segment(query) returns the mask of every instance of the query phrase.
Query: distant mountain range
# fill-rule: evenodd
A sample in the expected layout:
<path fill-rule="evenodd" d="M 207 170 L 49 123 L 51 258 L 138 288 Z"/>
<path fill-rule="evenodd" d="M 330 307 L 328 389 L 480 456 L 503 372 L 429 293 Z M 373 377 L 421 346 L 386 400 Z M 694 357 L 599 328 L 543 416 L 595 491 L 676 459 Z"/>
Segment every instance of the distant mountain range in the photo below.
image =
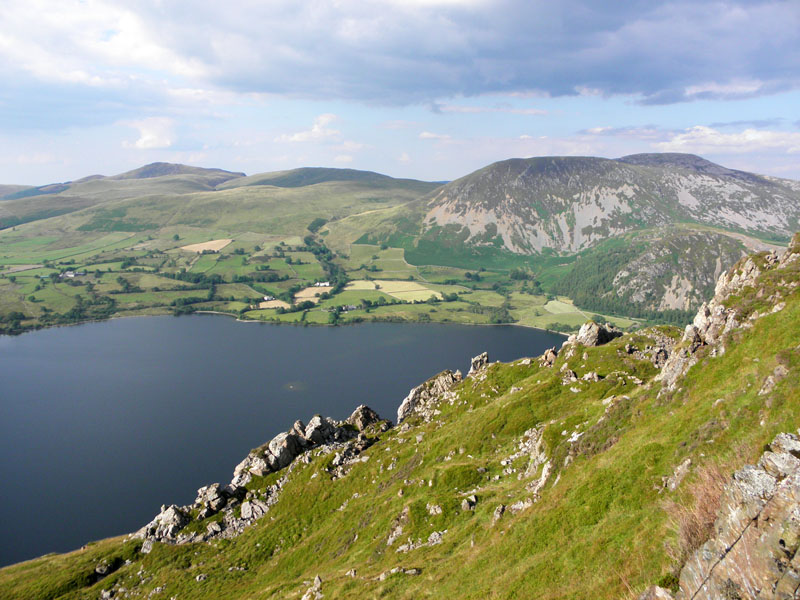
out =
<path fill-rule="evenodd" d="M 304 168 L 255 175 L 159 162 L 111 177 L 94 175 L 75 181 L 36 187 L 0 185 L 0 228 L 38 221 L 63 231 L 143 231 L 169 225 L 225 229 L 230 235 L 246 232 L 302 235 L 306 225 L 317 217 L 329 221 L 324 229 L 328 245 L 345 255 L 353 242 L 382 244 L 405 248 L 407 262 L 469 268 L 484 266 L 508 271 L 522 260 L 550 290 L 575 298 L 587 308 L 631 314 L 643 311 L 692 310 L 711 293 L 716 277 L 747 252 L 773 248 L 800 228 L 800 182 L 732 170 L 689 154 L 637 154 L 614 160 L 591 157 L 543 157 L 500 161 L 449 183 L 397 179 L 377 173 L 350 169 Z M 70 215 L 67 221 L 43 220 Z"/>

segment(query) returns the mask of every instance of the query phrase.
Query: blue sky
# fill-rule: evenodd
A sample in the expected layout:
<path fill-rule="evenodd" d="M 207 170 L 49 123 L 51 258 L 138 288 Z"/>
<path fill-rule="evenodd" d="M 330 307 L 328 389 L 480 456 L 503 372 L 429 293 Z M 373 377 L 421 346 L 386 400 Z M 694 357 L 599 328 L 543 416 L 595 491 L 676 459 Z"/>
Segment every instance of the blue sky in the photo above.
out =
<path fill-rule="evenodd" d="M 589 155 L 615 157 L 638 152 L 692 152 L 726 166 L 800 180 L 800 2 L 607 0 L 228 0 L 6 0 L 0 4 L 0 182 L 37 184 L 74 179 L 94 173 L 114 174 L 158 160 L 256 173 L 302 166 L 335 166 L 374 170 L 396 176 L 435 180 L 453 179 L 500 159 L 543 155 Z"/>

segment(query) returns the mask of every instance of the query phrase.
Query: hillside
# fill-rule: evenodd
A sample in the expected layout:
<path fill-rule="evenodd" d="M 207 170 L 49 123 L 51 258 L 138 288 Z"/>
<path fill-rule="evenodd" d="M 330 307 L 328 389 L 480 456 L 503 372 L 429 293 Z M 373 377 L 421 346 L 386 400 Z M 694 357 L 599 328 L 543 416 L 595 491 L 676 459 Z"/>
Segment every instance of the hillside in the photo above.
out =
<path fill-rule="evenodd" d="M 173 311 L 210 310 L 261 320 L 323 324 L 383 320 L 483 323 L 511 322 L 572 332 L 590 317 L 628 328 L 643 324 L 683 322 L 711 290 L 718 275 L 748 252 L 776 248 L 795 226 L 800 210 L 800 183 L 731 170 L 689 154 L 645 154 L 611 160 L 587 157 L 549 157 L 503 161 L 447 184 L 401 179 L 354 169 L 304 168 L 253 175 L 158 162 L 112 177 L 93 175 L 76 181 L 16 190 L 0 202 L 0 331 L 19 331 L 33 327 L 130 314 L 162 314 Z M 341 282 L 317 307 L 309 307 L 301 291 L 319 281 L 334 280 Z M 220 240 L 231 240 L 226 249 L 213 249 L 217 256 L 197 257 L 191 249 Z M 70 270 L 95 272 L 95 279 L 60 280 Z M 443 307 L 426 309 L 410 305 L 430 300 L 447 302 Z M 396 294 L 379 292 L 372 280 L 387 281 Z M 263 297 L 279 298 L 279 304 L 261 306 Z M 191 286 L 173 283 L 180 276 Z"/>
<path fill-rule="evenodd" d="M 800 192 L 791 182 L 730 170 L 695 156 L 673 154 L 659 155 L 645 154 L 613 160 L 587 157 L 551 157 L 509 160 L 496 163 L 444 186 L 430 197 L 423 225 L 424 236 L 433 237 L 465 236 L 465 243 L 475 245 L 495 244 L 515 253 L 536 253 L 549 248 L 558 252 L 577 252 L 610 237 L 633 230 L 676 223 L 689 222 L 738 231 L 761 237 L 786 238 L 796 229 L 800 215 Z"/>
<path fill-rule="evenodd" d="M 800 183 L 728 169 L 692 154 L 637 154 L 614 160 L 590 157 L 545 157 L 500 161 L 445 185 L 424 198 L 389 213 L 354 218 L 330 226 L 333 240 L 361 229 L 369 231 L 360 241 L 403 247 L 410 263 L 507 269 L 526 263 L 548 292 L 569 296 L 585 309 L 633 317 L 678 310 L 695 310 L 721 272 L 748 252 L 775 248 L 796 229 L 800 212 Z M 565 258 L 553 268 L 552 256 Z M 687 252 L 697 243 L 703 252 Z M 613 248 L 614 257 L 604 256 Z M 591 273 L 592 286 L 585 279 Z"/>
<path fill-rule="evenodd" d="M 800 528 L 788 516 L 800 509 L 800 440 L 796 437 L 800 391 L 800 233 L 784 255 L 764 252 L 743 260 L 717 280 L 714 296 L 684 330 L 660 326 L 625 335 L 590 322 L 558 349 L 503 365 L 478 354 L 467 374 L 441 372 L 411 391 L 400 407 L 394 427 L 361 406 L 347 422 L 338 423 L 316 416 L 255 449 L 234 470 L 231 483 L 201 487 L 195 504 L 183 507 L 168 504 L 135 535 L 96 542 L 69 554 L 48 556 L 0 570 L 0 596 L 18 598 L 239 597 L 243 598 L 434 597 L 477 598 L 633 598 L 653 584 L 649 598 L 694 597 L 704 582 L 712 586 L 704 597 L 752 598 L 749 564 L 759 564 L 759 589 L 775 591 L 769 598 L 792 598 Z M 707 575 L 719 564 L 723 579 Z"/>

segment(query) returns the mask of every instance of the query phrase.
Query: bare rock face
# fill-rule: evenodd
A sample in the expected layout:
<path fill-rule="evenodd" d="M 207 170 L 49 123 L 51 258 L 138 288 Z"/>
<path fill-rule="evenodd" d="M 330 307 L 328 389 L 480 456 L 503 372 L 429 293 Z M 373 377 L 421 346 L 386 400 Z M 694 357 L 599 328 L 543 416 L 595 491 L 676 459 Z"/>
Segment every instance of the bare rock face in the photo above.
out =
<path fill-rule="evenodd" d="M 692 555 L 681 571 L 678 600 L 709 600 L 722 598 L 787 600 L 798 597 L 800 586 L 800 555 L 796 554 L 800 546 L 800 458 L 800 438 L 790 434 L 779 434 L 771 445 L 771 450 L 764 453 L 757 466 L 747 466 L 736 472 L 723 493 L 722 502 L 714 528 L 715 535 Z"/>
<path fill-rule="evenodd" d="M 428 415 L 433 408 L 451 388 L 462 381 L 462 377 L 459 371 L 454 372 L 446 370 L 411 390 L 398 409 L 397 416 L 398 424 L 413 414 Z"/>
<path fill-rule="evenodd" d="M 623 335 L 623 332 L 611 326 L 596 323 L 592 320 L 582 325 L 575 339 L 576 342 L 589 347 L 599 346 L 609 342 L 615 338 Z"/>

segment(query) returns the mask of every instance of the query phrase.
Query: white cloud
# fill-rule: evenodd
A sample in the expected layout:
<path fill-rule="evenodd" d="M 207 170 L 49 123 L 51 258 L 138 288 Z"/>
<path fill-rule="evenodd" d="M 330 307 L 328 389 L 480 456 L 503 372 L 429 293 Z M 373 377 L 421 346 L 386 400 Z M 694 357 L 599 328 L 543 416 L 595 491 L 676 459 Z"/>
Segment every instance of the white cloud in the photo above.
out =
<path fill-rule="evenodd" d="M 133 143 L 126 141 L 123 142 L 123 147 L 141 149 L 161 149 L 171 147 L 175 141 L 174 122 L 172 119 L 164 117 L 151 117 L 141 120 L 124 122 L 123 124 L 135 128 L 139 130 L 139 138 Z"/>
<path fill-rule="evenodd" d="M 697 96 L 730 97 L 736 97 L 749 96 L 759 93 L 764 87 L 764 83 L 757 80 L 735 80 L 727 83 L 708 82 L 687 87 L 684 91 L 688 97 Z"/>
<path fill-rule="evenodd" d="M 398 158 L 398 161 L 402 163 L 409 163 L 411 160 L 411 158 L 407 152 L 402 152 Z"/>
<path fill-rule="evenodd" d="M 654 144 L 655 148 L 665 152 L 686 152 L 702 154 L 739 154 L 763 151 L 782 151 L 788 153 L 800 153 L 800 132 L 791 132 L 753 129 L 749 128 L 737 133 L 724 133 L 710 127 L 702 126 L 696 126 L 676 135 L 667 141 Z"/>
<path fill-rule="evenodd" d="M 451 139 L 451 136 L 447 134 L 440 134 L 424 131 L 419 134 L 419 139 L 426 140 L 438 140 L 442 141 Z"/>
<path fill-rule="evenodd" d="M 334 162 L 338 163 L 339 164 L 348 164 L 352 162 L 354 158 L 350 155 L 345 155 L 341 154 L 343 155 L 338 155 L 334 158 Z"/>
<path fill-rule="evenodd" d="M 301 142 L 318 141 L 326 139 L 334 138 L 340 135 L 340 131 L 326 127 L 338 118 L 335 114 L 326 113 L 316 117 L 310 130 L 301 131 L 291 134 L 286 134 L 276 137 L 274 141 L 281 142 Z"/>

